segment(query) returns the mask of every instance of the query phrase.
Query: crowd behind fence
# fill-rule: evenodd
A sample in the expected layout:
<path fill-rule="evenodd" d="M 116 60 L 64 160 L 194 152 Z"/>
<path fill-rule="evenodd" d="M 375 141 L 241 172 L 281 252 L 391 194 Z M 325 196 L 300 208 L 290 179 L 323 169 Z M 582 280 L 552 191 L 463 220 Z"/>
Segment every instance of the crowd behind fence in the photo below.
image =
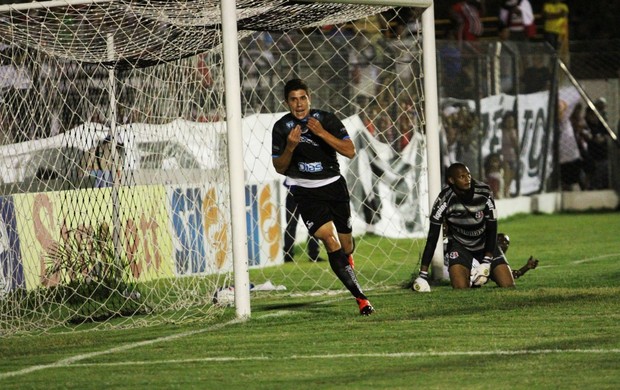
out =
<path fill-rule="evenodd" d="M 617 76 L 611 79 L 607 71 L 604 80 L 577 80 L 590 89 L 592 108 L 558 70 L 556 53 L 547 43 L 502 41 L 460 42 L 440 39 L 436 44 L 441 118 L 442 162 L 444 167 L 457 160 L 466 162 L 476 176 L 493 184 L 498 198 L 533 194 L 547 191 L 605 189 L 618 182 L 617 153 L 608 134 L 601 130 L 589 111 L 597 111 L 617 133 L 620 87 Z M 315 105 L 329 107 L 343 116 L 358 114 L 377 138 L 399 152 L 414 132 L 423 132 L 423 113 L 416 110 L 422 99 L 420 38 L 414 25 L 394 36 L 373 32 L 353 33 L 347 28 L 317 29 L 312 33 L 294 34 L 255 33 L 241 40 L 240 57 L 243 113 L 247 115 L 258 112 L 271 113 L 285 110 L 280 93 L 281 82 L 295 75 L 306 75 L 312 85 Z M 85 120 L 105 121 L 108 99 L 106 92 L 107 74 L 104 68 L 68 63 L 60 67 L 43 61 L 32 63 L 37 56 L 15 47 L 2 46 L 0 109 L 4 144 L 45 137 L 68 130 Z M 176 104 L 153 105 L 150 101 L 136 101 L 132 79 L 145 76 L 128 71 L 115 75 L 125 87 L 119 95 L 119 121 L 162 121 L 179 117 L 190 120 L 219 120 L 222 116 L 222 94 L 214 90 L 224 85 L 215 65 L 222 59 L 202 55 L 188 61 L 195 71 L 212 79 L 208 84 L 185 80 L 163 80 L 162 84 L 182 83 L 183 88 L 170 88 Z M 571 142 L 566 142 L 567 131 L 561 125 L 568 120 L 572 127 Z M 65 93 L 64 98 L 44 103 L 50 93 Z M 578 164 L 566 164 L 566 154 L 578 155 Z M 598 94 L 597 81 L 606 83 L 604 94 Z M 580 177 L 576 182 L 566 178 L 569 170 Z M 609 63 L 598 66 L 616 70 L 619 64 Z M 595 170 L 607 165 L 603 179 Z M 25 117 L 40 117 L 33 121 L 24 121 Z"/>

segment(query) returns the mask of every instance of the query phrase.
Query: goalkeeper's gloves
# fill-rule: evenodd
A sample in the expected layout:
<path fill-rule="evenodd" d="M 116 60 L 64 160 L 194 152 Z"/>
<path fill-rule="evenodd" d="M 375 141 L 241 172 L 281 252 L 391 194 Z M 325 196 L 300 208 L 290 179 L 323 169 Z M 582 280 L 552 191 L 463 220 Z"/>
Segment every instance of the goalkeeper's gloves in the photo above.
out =
<path fill-rule="evenodd" d="M 431 290 L 430 286 L 428 282 L 428 272 L 426 271 L 420 271 L 419 275 L 414 281 L 413 286 L 412 284 L 412 289 L 417 292 L 430 292 Z"/>
<path fill-rule="evenodd" d="M 490 276 L 490 272 L 492 257 L 485 256 L 481 264 L 477 267 L 473 269 L 471 273 L 471 284 L 477 286 L 481 286 L 487 283 Z"/>

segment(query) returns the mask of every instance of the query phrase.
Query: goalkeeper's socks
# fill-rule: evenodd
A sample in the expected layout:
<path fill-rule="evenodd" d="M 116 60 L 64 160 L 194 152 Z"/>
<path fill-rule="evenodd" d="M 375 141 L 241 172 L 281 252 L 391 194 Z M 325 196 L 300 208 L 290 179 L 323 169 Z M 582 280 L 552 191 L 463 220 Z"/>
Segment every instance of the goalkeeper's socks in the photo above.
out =
<path fill-rule="evenodd" d="M 329 262 L 332 269 L 336 275 L 347 289 L 350 291 L 355 298 L 367 299 L 363 293 L 353 270 L 353 269 L 349 263 L 349 257 L 344 253 L 342 249 L 336 251 L 328 254 Z"/>

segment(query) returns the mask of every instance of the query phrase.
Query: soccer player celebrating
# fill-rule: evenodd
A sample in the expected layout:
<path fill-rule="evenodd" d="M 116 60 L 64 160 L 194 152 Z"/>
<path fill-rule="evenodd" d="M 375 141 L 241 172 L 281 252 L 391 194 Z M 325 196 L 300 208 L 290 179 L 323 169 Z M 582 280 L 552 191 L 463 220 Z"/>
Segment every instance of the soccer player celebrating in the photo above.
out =
<path fill-rule="evenodd" d="M 356 299 L 361 315 L 371 315 L 375 310 L 362 291 L 355 274 L 352 255 L 354 248 L 352 233 L 349 191 L 345 179 L 341 174 L 337 157 L 337 153 L 349 158 L 355 157 L 356 150 L 343 124 L 333 113 L 311 108 L 310 92 L 306 83 L 299 79 L 292 79 L 284 85 L 284 100 L 290 111 L 274 124 L 272 135 L 272 160 L 274 167 L 279 174 L 285 175 L 298 209 L 310 235 L 323 242 L 327 252 L 330 265 L 335 274 Z"/>
<path fill-rule="evenodd" d="M 497 217 L 492 191 L 488 185 L 473 179 L 467 166 L 461 163 L 454 163 L 447 170 L 447 186 L 442 189 L 434 203 L 430 217 L 430 226 L 426 244 L 422 255 L 420 272 L 413 285 L 414 289 L 420 291 L 430 291 L 428 284 L 428 270 L 441 231 L 441 227 L 445 222 L 447 242 L 445 255 L 448 259 L 448 271 L 452 287 L 456 289 L 469 288 L 473 260 L 478 259 L 481 263 L 474 271 L 473 285 L 483 285 L 491 276 L 499 287 L 514 287 L 514 281 L 511 271 L 503 254 L 497 245 Z"/>

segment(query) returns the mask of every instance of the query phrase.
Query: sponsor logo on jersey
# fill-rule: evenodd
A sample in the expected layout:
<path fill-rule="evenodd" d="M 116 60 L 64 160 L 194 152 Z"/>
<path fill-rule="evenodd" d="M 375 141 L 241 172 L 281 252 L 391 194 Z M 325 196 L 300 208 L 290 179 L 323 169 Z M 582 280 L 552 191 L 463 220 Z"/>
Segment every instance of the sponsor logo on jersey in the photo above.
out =
<path fill-rule="evenodd" d="M 485 226 L 475 230 L 469 230 L 457 227 L 458 226 L 452 226 L 452 231 L 458 233 L 463 236 L 472 237 L 479 237 L 484 234 L 485 230 Z"/>
<path fill-rule="evenodd" d="M 438 220 L 440 219 L 442 214 L 446 209 L 448 205 L 447 202 L 443 202 L 437 209 L 437 210 L 433 216 L 436 220 Z"/>
<path fill-rule="evenodd" d="M 313 146 L 318 147 L 318 143 L 317 143 L 308 137 L 301 136 L 300 143 L 305 143 Z M 303 134 L 303 131 L 302 132 Z"/>
<path fill-rule="evenodd" d="M 299 162 L 298 164 L 298 168 L 300 172 L 314 173 L 323 171 L 323 167 L 321 162 Z"/>

